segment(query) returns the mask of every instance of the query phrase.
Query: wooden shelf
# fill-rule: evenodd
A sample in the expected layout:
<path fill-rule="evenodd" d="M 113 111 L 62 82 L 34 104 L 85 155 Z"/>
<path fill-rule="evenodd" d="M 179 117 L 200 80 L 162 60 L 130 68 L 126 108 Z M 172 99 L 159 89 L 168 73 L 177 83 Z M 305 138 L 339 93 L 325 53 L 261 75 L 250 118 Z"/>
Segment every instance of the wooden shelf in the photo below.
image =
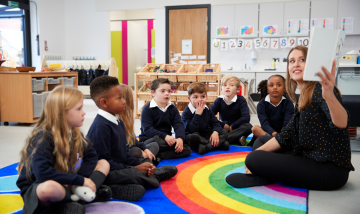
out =
<path fill-rule="evenodd" d="M 78 79 L 78 72 L 36 72 L 32 73 L 22 72 L 0 72 L 0 121 L 9 122 L 34 123 L 38 121 L 38 118 L 34 118 L 33 115 L 32 78 L 46 78 L 44 90 L 40 91 L 41 92 L 51 91 L 55 86 L 64 84 L 62 79 L 60 84 L 47 84 L 47 78 L 52 77 L 75 77 L 74 83 L 74 87 L 77 88 Z"/>

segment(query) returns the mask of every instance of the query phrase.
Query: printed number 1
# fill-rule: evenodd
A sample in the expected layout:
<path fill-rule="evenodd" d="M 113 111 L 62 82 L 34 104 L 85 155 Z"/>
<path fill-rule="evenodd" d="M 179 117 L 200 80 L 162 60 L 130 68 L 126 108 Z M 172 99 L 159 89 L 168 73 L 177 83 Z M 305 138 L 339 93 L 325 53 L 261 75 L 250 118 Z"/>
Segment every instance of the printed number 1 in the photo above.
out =
<path fill-rule="evenodd" d="M 273 41 L 275 42 L 274 47 L 276 47 L 277 41 L 278 40 Z"/>

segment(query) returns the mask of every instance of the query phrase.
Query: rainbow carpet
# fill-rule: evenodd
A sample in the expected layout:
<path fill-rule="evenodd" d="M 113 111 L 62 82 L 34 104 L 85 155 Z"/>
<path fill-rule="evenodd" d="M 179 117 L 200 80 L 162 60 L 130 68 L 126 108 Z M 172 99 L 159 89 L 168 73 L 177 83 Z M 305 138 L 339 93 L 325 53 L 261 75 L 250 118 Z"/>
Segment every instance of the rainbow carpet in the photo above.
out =
<path fill-rule="evenodd" d="M 225 181 L 225 177 L 230 174 L 240 172 L 244 172 L 244 161 L 251 148 L 231 146 L 229 151 L 225 152 L 221 151 L 215 151 L 205 155 L 201 156 L 194 152 L 187 158 L 162 161 L 159 166 L 170 164 L 177 166 L 179 171 L 176 177 L 161 183 L 161 187 L 157 189 L 147 189 L 146 194 L 139 201 L 133 202 L 129 202 L 114 200 L 104 203 L 94 203 L 86 205 L 86 213 L 118 213 L 120 209 L 122 213 L 170 213 L 174 214 L 187 213 L 299 213 L 303 214 L 307 213 L 307 202 L 308 190 L 290 187 L 280 183 L 265 186 L 239 189 L 229 186 Z M 5 213 L 20 213 L 23 205 L 22 199 L 19 194 L 20 192 L 15 183 L 17 178 L 16 164 L 0 169 L 0 214 Z"/>

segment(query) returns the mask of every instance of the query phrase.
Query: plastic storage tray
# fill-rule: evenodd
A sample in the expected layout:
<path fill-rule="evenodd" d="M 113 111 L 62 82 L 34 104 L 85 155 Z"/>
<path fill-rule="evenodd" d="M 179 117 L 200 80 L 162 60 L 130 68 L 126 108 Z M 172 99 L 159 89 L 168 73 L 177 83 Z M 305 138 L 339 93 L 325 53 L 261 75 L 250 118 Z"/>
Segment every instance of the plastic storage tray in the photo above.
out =
<path fill-rule="evenodd" d="M 33 99 L 33 118 L 35 118 L 40 117 L 43 110 L 44 102 L 43 97 L 43 93 L 39 94 L 35 93 L 32 93 Z"/>
<path fill-rule="evenodd" d="M 38 80 L 39 79 L 33 78 L 32 79 L 32 91 L 43 91 L 45 88 L 45 84 L 46 78 L 42 78 Z"/>
<path fill-rule="evenodd" d="M 65 76 L 63 80 L 63 85 L 74 87 L 74 82 L 76 78 L 77 77 L 66 78 Z"/>
<path fill-rule="evenodd" d="M 345 55 L 341 55 L 339 61 L 340 64 L 357 64 L 358 59 L 358 55 L 356 54 L 343 54 Z"/>
<path fill-rule="evenodd" d="M 48 84 L 60 84 L 60 80 L 63 78 L 56 78 L 58 79 L 52 78 L 48 78 Z"/>

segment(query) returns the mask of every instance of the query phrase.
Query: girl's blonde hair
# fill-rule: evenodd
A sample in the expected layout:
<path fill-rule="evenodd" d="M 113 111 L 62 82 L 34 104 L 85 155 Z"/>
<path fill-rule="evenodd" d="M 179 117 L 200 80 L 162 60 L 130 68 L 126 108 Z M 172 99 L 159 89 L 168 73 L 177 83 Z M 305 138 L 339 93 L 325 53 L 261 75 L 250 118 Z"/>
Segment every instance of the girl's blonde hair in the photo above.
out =
<path fill-rule="evenodd" d="M 287 59 L 287 67 L 286 78 L 286 82 L 285 87 L 286 85 L 286 90 L 291 100 L 295 103 L 297 102 L 296 98 L 295 93 L 297 86 L 297 82 L 290 78 L 289 67 L 289 57 L 292 51 L 296 50 L 300 50 L 303 54 L 305 60 L 306 60 L 308 48 L 300 45 L 295 47 L 290 50 Z M 316 83 L 315 81 L 304 81 L 304 86 L 301 92 L 298 103 L 298 110 L 300 111 L 304 109 L 309 105 L 311 104 L 312 96 Z"/>
<path fill-rule="evenodd" d="M 130 147 L 134 145 L 135 143 L 136 137 L 134 131 L 134 100 L 132 90 L 132 88 L 127 85 L 121 84 L 121 88 L 123 89 L 123 95 L 126 102 L 126 105 L 125 110 L 121 115 L 117 115 L 123 122 L 125 126 L 126 133 L 127 139 L 127 145 Z"/>
<path fill-rule="evenodd" d="M 72 127 L 70 134 L 67 120 L 66 111 L 75 106 L 80 100 L 84 99 L 83 94 L 78 90 L 74 88 L 63 86 L 58 86 L 47 97 L 43 111 L 35 127 L 32 131 L 20 153 L 21 157 L 21 160 L 19 164 L 19 174 L 23 165 L 26 167 L 28 177 L 30 177 L 31 167 L 31 158 L 35 153 L 40 143 L 46 138 L 51 137 L 54 143 L 54 150 L 52 151 L 54 163 L 54 168 L 62 172 L 71 173 L 75 167 L 77 159 L 77 153 L 79 153 L 79 157 L 83 158 L 83 153 L 88 143 L 84 140 L 83 136 L 78 127 Z M 41 132 L 42 132 L 40 140 L 36 135 Z M 29 154 L 28 148 L 33 148 L 33 151 Z"/>

